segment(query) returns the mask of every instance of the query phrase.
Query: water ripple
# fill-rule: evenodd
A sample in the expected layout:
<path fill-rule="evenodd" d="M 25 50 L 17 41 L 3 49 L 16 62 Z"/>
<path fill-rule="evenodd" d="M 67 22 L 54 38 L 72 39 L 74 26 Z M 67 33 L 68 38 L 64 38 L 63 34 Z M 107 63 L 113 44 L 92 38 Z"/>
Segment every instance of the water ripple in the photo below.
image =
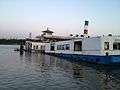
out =
<path fill-rule="evenodd" d="M 18 53 L 20 52 L 14 52 L 13 49 L 19 46 L 5 46 L 3 45 L 1 46 L 0 47 L 0 90 L 28 90 L 26 89 L 33 90 L 120 90 L 120 67 L 115 68 L 92 64 L 80 62 L 72 62 L 68 60 L 61 59 L 53 56 L 46 55 L 34 53 L 30 54 L 31 53 L 24 53 L 22 56 Z"/>

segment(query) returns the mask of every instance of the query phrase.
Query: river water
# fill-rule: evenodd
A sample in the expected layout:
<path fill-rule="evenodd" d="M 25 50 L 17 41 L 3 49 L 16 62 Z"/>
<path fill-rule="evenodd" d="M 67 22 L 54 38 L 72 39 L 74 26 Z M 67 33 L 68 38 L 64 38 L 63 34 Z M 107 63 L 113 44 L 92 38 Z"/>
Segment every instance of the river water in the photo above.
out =
<path fill-rule="evenodd" d="M 15 52 L 14 49 L 15 48 L 20 46 L 18 46 L 12 45 L 14 46 L 8 45 L 0 45 L 0 90 L 120 90 L 120 66 L 114 67 L 116 66 L 106 66 L 93 64 L 82 62 L 75 62 L 60 58 L 55 57 L 53 56 L 45 55 L 38 53 L 25 53 L 22 55 L 21 56 L 19 52 Z"/>

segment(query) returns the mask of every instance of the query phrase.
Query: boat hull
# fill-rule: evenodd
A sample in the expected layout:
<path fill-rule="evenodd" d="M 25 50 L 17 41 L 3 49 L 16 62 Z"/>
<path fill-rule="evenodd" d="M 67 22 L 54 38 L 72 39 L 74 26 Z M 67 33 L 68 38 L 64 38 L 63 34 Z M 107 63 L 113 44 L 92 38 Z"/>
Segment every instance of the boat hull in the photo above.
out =
<path fill-rule="evenodd" d="M 83 61 L 87 62 L 100 64 L 113 65 L 113 64 L 120 65 L 120 55 L 114 55 L 106 56 L 92 55 L 83 55 L 75 54 L 71 54 L 57 53 L 45 53 L 51 55 L 52 55 L 63 58 L 68 59 L 70 59 L 74 61 Z"/>

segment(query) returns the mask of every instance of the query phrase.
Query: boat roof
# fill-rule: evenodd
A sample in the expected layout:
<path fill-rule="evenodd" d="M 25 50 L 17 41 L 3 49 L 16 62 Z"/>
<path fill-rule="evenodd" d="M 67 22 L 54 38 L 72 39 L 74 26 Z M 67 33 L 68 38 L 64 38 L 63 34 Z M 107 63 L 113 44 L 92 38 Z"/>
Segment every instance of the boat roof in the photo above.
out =
<path fill-rule="evenodd" d="M 47 30 L 41 32 L 50 33 L 55 33 L 53 31 L 47 29 Z"/>

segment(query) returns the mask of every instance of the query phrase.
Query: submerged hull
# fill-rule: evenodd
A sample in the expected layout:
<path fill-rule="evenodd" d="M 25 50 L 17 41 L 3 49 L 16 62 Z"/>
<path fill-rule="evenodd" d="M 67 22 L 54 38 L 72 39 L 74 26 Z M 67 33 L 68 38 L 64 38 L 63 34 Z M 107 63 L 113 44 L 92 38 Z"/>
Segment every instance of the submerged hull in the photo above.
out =
<path fill-rule="evenodd" d="M 114 55 L 106 56 L 92 55 L 83 55 L 75 54 L 71 54 L 57 53 L 47 53 L 45 54 L 54 55 L 55 56 L 64 58 L 73 60 L 74 61 L 83 61 L 87 62 L 100 64 L 113 65 L 113 64 L 120 65 L 120 55 Z"/>

